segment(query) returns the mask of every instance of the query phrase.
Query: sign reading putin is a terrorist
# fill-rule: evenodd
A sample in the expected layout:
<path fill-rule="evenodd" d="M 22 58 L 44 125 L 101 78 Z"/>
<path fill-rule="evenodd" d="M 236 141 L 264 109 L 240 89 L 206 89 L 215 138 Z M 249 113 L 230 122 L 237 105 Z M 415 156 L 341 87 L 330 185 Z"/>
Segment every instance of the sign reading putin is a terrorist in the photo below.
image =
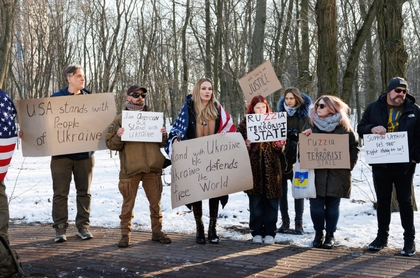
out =
<path fill-rule="evenodd" d="M 240 133 L 228 133 L 224 134 L 219 134 L 178 142 L 173 144 L 171 179 L 172 208 L 202 200 L 226 195 L 232 193 L 248 190 L 253 188 L 253 181 L 252 174 L 248 152 L 243 138 Z"/>
<path fill-rule="evenodd" d="M 20 129 L 23 133 L 22 142 L 22 150 L 23 156 L 28 157 L 49 156 L 75 153 L 107 149 L 105 142 L 105 136 L 108 127 L 115 117 L 116 113 L 114 94 L 109 93 L 96 94 L 33 99 L 17 100 L 17 107 L 19 119 Z"/>

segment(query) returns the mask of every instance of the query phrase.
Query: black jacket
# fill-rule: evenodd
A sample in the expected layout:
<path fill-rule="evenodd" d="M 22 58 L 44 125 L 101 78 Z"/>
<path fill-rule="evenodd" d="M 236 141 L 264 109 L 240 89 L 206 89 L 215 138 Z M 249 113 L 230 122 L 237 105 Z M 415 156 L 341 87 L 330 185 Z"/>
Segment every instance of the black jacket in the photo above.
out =
<path fill-rule="evenodd" d="M 415 160 L 418 164 L 420 161 L 420 107 L 416 104 L 413 96 L 407 94 L 404 104 L 404 109 L 402 114 L 399 119 L 398 131 L 407 131 L 408 136 L 409 156 L 410 161 Z M 373 127 L 380 126 L 387 127 L 388 117 L 387 101 L 386 103 L 387 94 L 383 94 L 377 99 L 379 100 L 373 102 L 368 105 L 357 128 L 358 135 L 362 138 L 364 134 L 372 134 L 371 130 Z M 407 170 L 411 163 L 405 163 L 405 167 Z M 384 166 L 387 164 L 374 164 L 377 166 Z"/>

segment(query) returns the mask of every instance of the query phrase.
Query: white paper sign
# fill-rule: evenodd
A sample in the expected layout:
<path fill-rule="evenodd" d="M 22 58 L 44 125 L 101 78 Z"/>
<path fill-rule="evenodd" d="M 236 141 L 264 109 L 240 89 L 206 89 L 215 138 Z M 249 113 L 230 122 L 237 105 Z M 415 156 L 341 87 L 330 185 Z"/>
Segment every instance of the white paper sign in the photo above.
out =
<path fill-rule="evenodd" d="M 121 138 L 122 141 L 154 142 L 162 142 L 162 134 L 160 130 L 163 126 L 163 113 L 161 112 L 130 111 L 124 110 L 122 112 L 122 127 L 124 128 L 124 132 Z"/>
<path fill-rule="evenodd" d="M 376 134 L 366 134 L 363 136 L 364 140 L 364 147 L 366 155 L 365 159 L 366 163 L 371 164 L 394 163 L 404 163 L 409 162 L 409 156 L 408 139 L 407 132 L 400 132 L 386 133 L 384 136 Z"/>
<path fill-rule="evenodd" d="M 246 114 L 247 138 L 252 142 L 268 142 L 280 140 L 286 140 L 287 136 L 287 112 L 270 112 L 272 113 L 260 114 Z"/>
<path fill-rule="evenodd" d="M 236 133 L 216 134 L 179 142 L 173 144 L 171 179 L 172 208 L 174 208 L 201 200 L 223 196 L 228 194 L 247 190 L 253 188 L 253 183 L 252 172 L 248 152 L 241 134 Z"/>

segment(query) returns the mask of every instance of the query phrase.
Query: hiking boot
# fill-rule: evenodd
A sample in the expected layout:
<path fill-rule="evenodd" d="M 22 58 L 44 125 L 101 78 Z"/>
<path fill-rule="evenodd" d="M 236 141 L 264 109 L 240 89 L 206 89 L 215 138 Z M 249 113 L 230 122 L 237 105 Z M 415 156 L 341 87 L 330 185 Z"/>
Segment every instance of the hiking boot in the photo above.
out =
<path fill-rule="evenodd" d="M 303 227 L 303 221 L 301 220 L 296 220 L 295 223 L 295 233 L 299 235 L 303 235 L 304 232 Z"/>
<path fill-rule="evenodd" d="M 91 232 L 86 228 L 81 228 L 83 229 L 78 229 L 77 236 L 78 236 L 83 240 L 85 240 L 93 238 L 93 236 Z"/>
<path fill-rule="evenodd" d="M 327 232 L 326 235 L 325 240 L 322 246 L 325 249 L 332 249 L 335 243 L 334 235 L 335 234 L 331 232 Z"/>
<path fill-rule="evenodd" d="M 130 242 L 130 236 L 128 235 L 122 235 L 122 236 L 118 244 L 118 247 L 123 248 L 125 248 L 129 246 Z"/>
<path fill-rule="evenodd" d="M 56 230 L 56 235 L 54 241 L 56 243 L 60 243 L 65 242 L 67 241 L 66 234 L 66 228 L 58 228 L 54 229 Z"/>
<path fill-rule="evenodd" d="M 316 248 L 322 248 L 324 237 L 322 229 L 321 231 L 316 231 L 314 240 L 313 241 L 313 247 Z"/>
<path fill-rule="evenodd" d="M 169 244 L 171 243 L 171 239 L 164 233 L 162 232 L 158 232 L 156 233 L 152 233 L 152 241 L 157 241 L 164 244 Z"/>
<path fill-rule="evenodd" d="M 378 251 L 382 249 L 387 246 L 387 237 L 381 236 L 377 236 L 373 242 L 369 244 L 368 249 L 368 250 L 373 251 Z"/>
<path fill-rule="evenodd" d="M 414 256 L 415 252 L 416 254 L 416 249 L 414 240 L 410 239 L 411 240 L 406 240 L 404 241 L 404 245 L 403 249 L 400 253 L 401 255 L 408 256 Z"/>
<path fill-rule="evenodd" d="M 278 230 L 279 233 L 287 233 L 290 228 L 290 218 L 288 217 L 282 217 L 282 224 L 280 228 Z"/>

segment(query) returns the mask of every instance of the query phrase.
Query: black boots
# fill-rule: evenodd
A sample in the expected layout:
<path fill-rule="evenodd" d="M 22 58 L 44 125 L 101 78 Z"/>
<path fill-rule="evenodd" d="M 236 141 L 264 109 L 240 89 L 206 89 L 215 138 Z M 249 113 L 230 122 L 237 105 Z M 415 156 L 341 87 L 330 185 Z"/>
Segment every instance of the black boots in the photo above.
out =
<path fill-rule="evenodd" d="M 296 220 L 295 223 L 295 233 L 299 235 L 303 235 L 304 232 L 303 227 L 303 221 L 301 220 Z"/>
<path fill-rule="evenodd" d="M 323 244 L 324 237 L 323 232 L 321 229 L 320 231 L 316 231 L 315 236 L 313 243 L 313 247 L 316 248 L 322 248 Z"/>
<path fill-rule="evenodd" d="M 278 230 L 279 233 L 287 233 L 289 231 L 290 225 L 290 221 L 289 217 L 282 217 L 282 224 L 280 228 Z"/>
<path fill-rule="evenodd" d="M 206 242 L 204 232 L 204 226 L 201 218 L 196 218 L 196 243 L 201 244 L 205 244 Z"/>
<path fill-rule="evenodd" d="M 335 234 L 331 232 L 327 232 L 326 235 L 325 240 L 322 247 L 325 249 L 332 249 L 335 243 L 334 235 Z"/>
<path fill-rule="evenodd" d="M 210 218 L 208 233 L 208 240 L 210 243 L 217 244 L 219 243 L 219 238 L 216 232 L 216 225 L 217 219 L 215 218 Z"/>

